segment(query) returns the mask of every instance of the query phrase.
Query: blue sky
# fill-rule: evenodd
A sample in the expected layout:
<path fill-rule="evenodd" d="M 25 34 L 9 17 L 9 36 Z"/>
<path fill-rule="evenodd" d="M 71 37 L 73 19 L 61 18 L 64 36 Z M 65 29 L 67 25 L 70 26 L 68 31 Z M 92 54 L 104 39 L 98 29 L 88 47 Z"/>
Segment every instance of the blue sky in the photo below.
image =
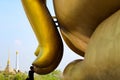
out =
<path fill-rule="evenodd" d="M 38 43 L 33 31 L 26 16 L 21 3 L 21 0 L 1 0 L 0 5 L 0 70 L 3 70 L 5 67 L 7 62 L 8 54 L 9 52 L 10 56 L 11 63 L 10 63 L 13 68 L 15 68 L 16 55 L 16 51 L 18 51 L 18 61 L 19 69 L 22 71 L 28 71 L 31 64 L 36 57 L 35 58 L 34 52 L 37 47 Z M 64 51 L 64 55 L 60 65 L 59 65 L 57 69 L 63 70 L 64 68 L 67 64 L 75 59 L 82 58 L 76 55 L 64 44 L 65 46 Z M 52 15 L 54 15 L 54 11 L 52 5 L 52 0 L 48 0 L 48 6 L 50 10 Z"/>

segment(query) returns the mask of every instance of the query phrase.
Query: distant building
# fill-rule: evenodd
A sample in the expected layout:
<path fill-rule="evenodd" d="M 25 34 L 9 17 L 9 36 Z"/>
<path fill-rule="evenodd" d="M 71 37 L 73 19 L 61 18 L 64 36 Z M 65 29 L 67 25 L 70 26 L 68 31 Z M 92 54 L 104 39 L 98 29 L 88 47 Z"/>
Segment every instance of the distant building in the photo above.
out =
<path fill-rule="evenodd" d="M 18 62 L 17 58 L 18 52 L 16 52 L 16 68 L 14 70 L 10 65 L 10 57 L 8 52 L 8 58 L 6 66 L 4 70 L 1 70 L 0 68 L 0 73 L 3 73 L 8 75 L 11 74 L 15 74 L 19 72 L 21 72 L 18 67 Z"/>
<path fill-rule="evenodd" d="M 10 65 L 10 59 L 8 55 L 8 57 L 7 64 L 5 70 L 4 71 L 5 73 L 16 74 L 16 72 Z"/>

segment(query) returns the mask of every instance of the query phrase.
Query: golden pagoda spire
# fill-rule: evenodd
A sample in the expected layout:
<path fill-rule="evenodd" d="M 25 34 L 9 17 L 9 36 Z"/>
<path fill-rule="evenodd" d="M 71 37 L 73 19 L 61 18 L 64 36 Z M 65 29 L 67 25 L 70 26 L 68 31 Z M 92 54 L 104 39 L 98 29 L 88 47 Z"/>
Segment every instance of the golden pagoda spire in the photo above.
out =
<path fill-rule="evenodd" d="M 10 65 L 10 51 L 8 49 L 8 58 L 7 65 Z"/>
<path fill-rule="evenodd" d="M 8 73 L 15 74 L 16 73 L 10 65 L 10 51 L 8 49 L 8 58 L 6 67 L 4 71 L 6 72 L 4 73 Z"/>

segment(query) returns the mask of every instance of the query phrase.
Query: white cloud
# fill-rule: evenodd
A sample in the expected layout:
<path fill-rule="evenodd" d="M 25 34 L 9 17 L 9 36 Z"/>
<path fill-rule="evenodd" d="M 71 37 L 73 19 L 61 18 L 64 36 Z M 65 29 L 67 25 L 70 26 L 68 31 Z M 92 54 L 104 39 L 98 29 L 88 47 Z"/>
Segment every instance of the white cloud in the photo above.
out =
<path fill-rule="evenodd" d="M 22 45 L 22 41 L 18 39 L 15 40 L 15 45 L 20 46 Z"/>

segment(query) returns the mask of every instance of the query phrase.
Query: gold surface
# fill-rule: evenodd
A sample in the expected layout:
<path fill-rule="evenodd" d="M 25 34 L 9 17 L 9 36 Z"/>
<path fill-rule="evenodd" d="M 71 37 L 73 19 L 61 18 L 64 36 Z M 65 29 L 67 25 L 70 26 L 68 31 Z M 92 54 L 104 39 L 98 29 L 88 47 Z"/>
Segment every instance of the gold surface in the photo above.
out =
<path fill-rule="evenodd" d="M 55 69 L 59 63 L 61 58 L 62 58 L 63 50 L 63 46 L 62 41 L 59 34 L 57 29 L 48 10 L 46 6 L 45 1 L 41 0 L 22 0 L 22 1 L 24 8 L 24 9 L 29 20 L 36 36 L 38 40 L 39 45 L 37 55 L 38 56 L 36 60 L 33 63 L 34 66 L 40 69 L 45 68 L 45 70 L 50 66 L 54 64 L 54 68 L 52 68 L 52 70 Z M 40 74 L 40 72 L 36 71 L 36 72 Z M 51 71 L 51 70 L 48 70 L 48 72 Z M 44 73 L 45 73 L 44 69 L 43 72 Z M 56 62 L 53 61 L 57 60 L 56 61 Z M 41 73 L 42 75 L 42 72 Z"/>
<path fill-rule="evenodd" d="M 60 28 L 62 33 L 68 40 L 65 40 L 65 41 L 72 44 L 77 49 L 75 50 L 80 50 L 85 53 L 88 44 L 91 36 L 95 30 L 96 28 L 101 22 L 112 14 L 119 9 L 120 9 L 120 0 L 68 0 L 53 0 L 54 4 L 54 8 L 57 19 L 60 25 Z M 80 55 L 82 55 L 84 54 L 80 52 L 76 52 Z M 72 49 L 73 46 L 68 46 Z M 74 52 L 74 47 L 73 50 Z M 69 42 L 67 41 L 69 40 Z"/>

